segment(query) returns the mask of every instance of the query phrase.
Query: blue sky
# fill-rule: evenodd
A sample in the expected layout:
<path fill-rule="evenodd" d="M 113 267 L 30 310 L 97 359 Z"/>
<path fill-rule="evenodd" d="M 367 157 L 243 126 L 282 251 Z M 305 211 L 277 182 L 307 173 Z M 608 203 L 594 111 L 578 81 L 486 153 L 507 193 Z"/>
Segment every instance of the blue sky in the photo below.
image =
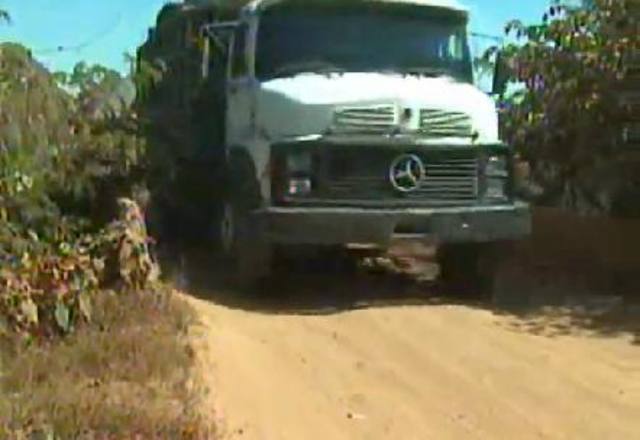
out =
<path fill-rule="evenodd" d="M 156 12 L 167 0 L 0 0 L 0 8 L 9 10 L 13 18 L 13 25 L 0 25 L 0 41 L 19 41 L 31 47 L 37 57 L 49 68 L 55 70 L 69 70 L 78 60 L 85 60 L 91 63 L 100 63 L 121 70 L 125 69 L 123 55 L 125 51 L 133 53 L 138 44 L 145 39 L 147 29 L 154 20 Z M 471 8 L 472 18 L 471 30 L 501 36 L 504 24 L 509 20 L 515 18 L 530 22 L 539 20 L 551 0 L 459 0 Z M 73 48 L 72 50 L 58 51 L 59 47 Z M 485 45 L 491 42 L 481 42 Z"/>

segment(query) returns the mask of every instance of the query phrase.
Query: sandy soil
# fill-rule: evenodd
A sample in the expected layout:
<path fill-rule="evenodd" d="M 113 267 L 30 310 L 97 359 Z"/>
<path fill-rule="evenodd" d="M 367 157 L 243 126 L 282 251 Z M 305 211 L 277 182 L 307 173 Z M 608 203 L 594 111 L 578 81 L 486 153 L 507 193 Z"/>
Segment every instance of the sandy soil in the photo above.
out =
<path fill-rule="evenodd" d="M 382 439 L 640 439 L 640 314 L 637 308 L 601 309 L 581 306 L 508 312 L 480 303 L 437 300 L 429 288 L 379 276 L 362 281 L 344 280 L 328 281 L 329 277 L 320 276 L 311 280 L 288 280 L 288 288 L 265 287 L 264 291 L 237 296 L 231 293 L 209 292 L 201 299 L 189 298 L 201 315 L 197 351 L 219 415 L 223 418 L 228 438 L 271 440 Z"/>

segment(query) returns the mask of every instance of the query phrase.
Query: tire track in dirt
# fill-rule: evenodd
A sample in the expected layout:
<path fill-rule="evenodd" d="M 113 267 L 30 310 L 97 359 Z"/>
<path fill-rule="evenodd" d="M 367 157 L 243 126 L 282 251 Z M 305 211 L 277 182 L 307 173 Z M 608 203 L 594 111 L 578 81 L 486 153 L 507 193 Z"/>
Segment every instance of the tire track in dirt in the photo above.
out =
<path fill-rule="evenodd" d="M 339 274 L 334 282 L 322 281 L 317 277 L 292 278 L 282 294 L 281 287 L 264 287 L 261 292 L 243 293 L 208 291 L 204 299 L 188 298 L 201 317 L 199 342 L 203 355 L 203 377 L 208 381 L 219 406 L 230 438 L 263 439 L 467 439 L 604 439 L 640 438 L 640 349 L 628 335 L 596 336 L 577 329 L 564 336 L 537 335 L 527 330 L 525 316 L 498 314 L 481 304 L 445 304 L 430 297 L 428 287 L 420 296 L 416 287 L 377 276 L 363 283 Z"/>

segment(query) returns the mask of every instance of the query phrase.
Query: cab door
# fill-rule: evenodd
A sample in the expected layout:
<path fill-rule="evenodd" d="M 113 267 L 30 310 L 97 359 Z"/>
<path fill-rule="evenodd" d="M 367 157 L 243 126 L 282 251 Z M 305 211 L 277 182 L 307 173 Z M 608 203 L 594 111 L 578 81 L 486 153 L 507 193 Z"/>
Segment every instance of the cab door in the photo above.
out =
<path fill-rule="evenodd" d="M 254 136 L 254 129 L 255 109 L 254 105 L 256 88 L 256 82 L 252 70 L 250 60 L 251 35 L 249 23 L 242 22 L 237 26 L 232 38 L 227 89 L 227 145 L 231 147 L 248 144 Z"/>

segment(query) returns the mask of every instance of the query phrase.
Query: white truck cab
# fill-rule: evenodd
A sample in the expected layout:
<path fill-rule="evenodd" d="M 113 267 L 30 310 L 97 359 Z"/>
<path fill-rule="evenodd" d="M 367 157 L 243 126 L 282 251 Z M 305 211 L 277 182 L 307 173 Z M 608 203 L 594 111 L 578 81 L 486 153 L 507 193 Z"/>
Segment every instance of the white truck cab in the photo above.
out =
<path fill-rule="evenodd" d="M 471 57 L 467 41 L 468 11 L 455 0 L 383 0 L 332 2 L 310 2 L 271 0 L 257 0 L 244 9 L 233 36 L 228 93 L 227 145 L 267 152 L 270 144 L 298 139 L 341 138 L 352 141 L 356 138 L 376 137 L 375 141 L 407 139 L 423 145 L 499 145 L 497 113 L 493 99 L 473 85 Z M 255 154 L 259 169 L 267 168 L 269 161 L 267 155 Z M 265 181 L 264 196 L 270 197 L 270 183 Z"/>

